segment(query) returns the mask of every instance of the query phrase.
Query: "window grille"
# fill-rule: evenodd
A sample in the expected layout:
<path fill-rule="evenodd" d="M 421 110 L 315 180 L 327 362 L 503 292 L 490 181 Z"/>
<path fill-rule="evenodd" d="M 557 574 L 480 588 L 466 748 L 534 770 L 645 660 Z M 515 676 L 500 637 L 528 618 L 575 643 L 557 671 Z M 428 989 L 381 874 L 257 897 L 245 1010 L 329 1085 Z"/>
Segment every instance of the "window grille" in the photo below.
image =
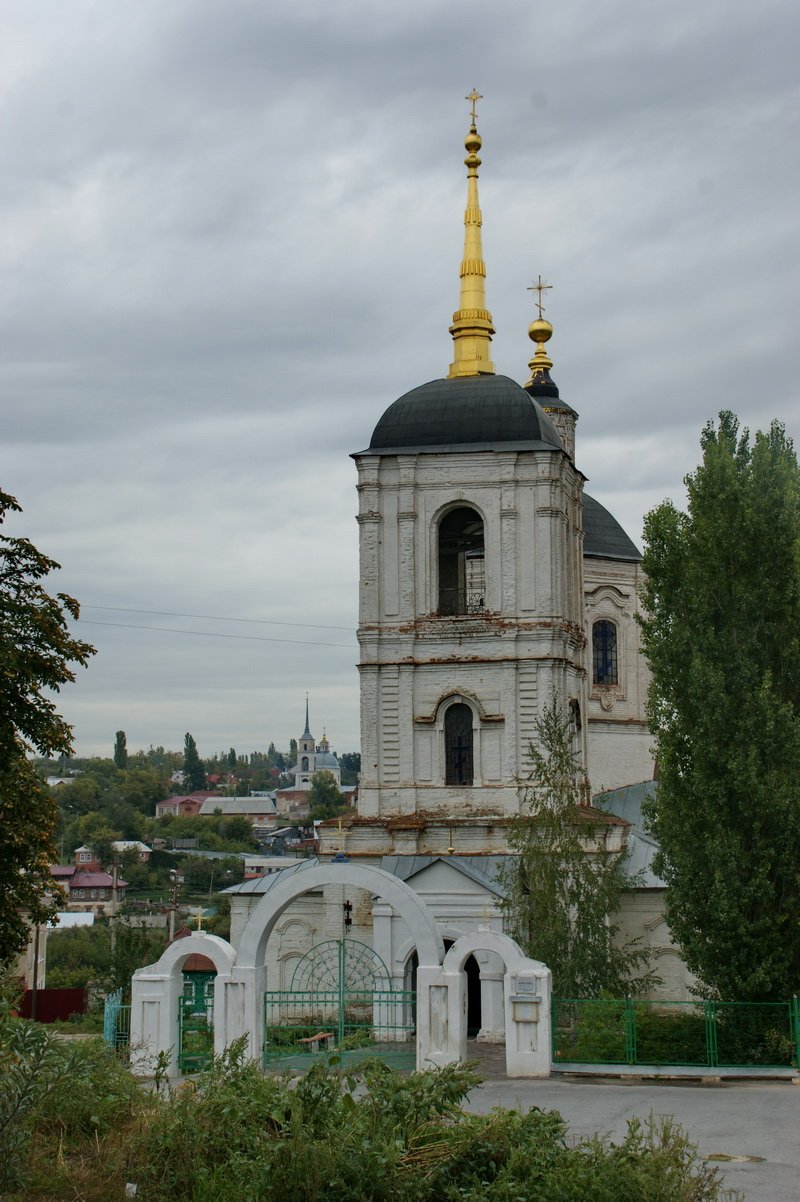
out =
<path fill-rule="evenodd" d="M 471 785 L 473 781 L 473 744 L 472 711 L 465 703 L 451 705 L 446 712 L 444 728 L 445 740 L 445 784 L 450 785 Z"/>
<path fill-rule="evenodd" d="M 614 622 L 602 620 L 594 623 L 592 631 L 593 663 L 593 683 L 600 685 L 614 685 L 618 684 L 617 631 Z"/>

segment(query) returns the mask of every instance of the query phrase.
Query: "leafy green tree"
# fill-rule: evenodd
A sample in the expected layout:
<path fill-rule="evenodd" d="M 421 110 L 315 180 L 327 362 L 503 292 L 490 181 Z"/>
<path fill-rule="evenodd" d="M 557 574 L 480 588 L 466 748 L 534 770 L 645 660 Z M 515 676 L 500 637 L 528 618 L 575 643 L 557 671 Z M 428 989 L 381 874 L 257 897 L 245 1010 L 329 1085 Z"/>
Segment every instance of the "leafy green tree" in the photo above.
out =
<path fill-rule="evenodd" d="M 53 988 L 83 988 L 94 985 L 106 990 L 122 987 L 129 996 L 132 975 L 136 969 L 156 960 L 164 949 L 166 938 L 166 929 L 151 929 L 135 924 L 135 920 L 123 917 L 115 920 L 113 941 L 111 937 L 111 927 L 108 923 L 96 922 L 92 926 L 71 928 L 51 933 L 48 939 L 47 984 Z"/>
<path fill-rule="evenodd" d="M 184 742 L 184 755 L 183 770 L 184 786 L 191 791 L 200 790 L 205 787 L 206 779 L 205 769 L 199 756 L 194 738 L 187 731 Z"/>
<path fill-rule="evenodd" d="M 686 478 L 689 511 L 683 513 L 667 501 L 648 514 L 645 525 L 643 646 L 653 673 L 648 718 L 655 740 L 660 781 L 649 819 L 661 849 L 654 866 L 667 883 L 666 918 L 689 966 L 707 987 L 726 999 L 755 1000 L 785 998 L 796 992 L 800 981 L 800 527 L 800 473 L 792 444 L 778 422 L 752 440 L 731 413 L 725 412 L 701 434 L 702 464 Z"/>
<path fill-rule="evenodd" d="M 361 757 L 360 753 L 354 752 L 345 752 L 338 756 L 341 773 L 342 784 L 352 785 L 357 783 L 359 774 L 361 769 Z"/>
<path fill-rule="evenodd" d="M 243 815 L 236 815 L 226 818 L 220 825 L 219 830 L 220 835 L 229 843 L 238 844 L 245 850 L 258 848 L 258 844 L 254 834 L 252 822 Z"/>
<path fill-rule="evenodd" d="M 114 752 L 114 763 L 118 769 L 123 770 L 127 768 L 128 762 L 128 757 L 126 739 L 126 733 L 121 730 L 116 732 Z"/>
<path fill-rule="evenodd" d="M 507 894 L 504 904 L 509 932 L 528 955 L 547 964 L 553 972 L 554 990 L 563 997 L 593 997 L 605 991 L 618 996 L 645 991 L 655 980 L 647 968 L 648 954 L 634 941 L 623 942 L 615 917 L 623 890 L 630 886 L 623 871 L 622 852 L 607 848 L 608 825 L 598 813 L 582 804 L 579 762 L 574 752 L 571 723 L 555 698 L 536 722 L 537 743 L 528 748 L 532 767 L 519 816 L 511 823 L 509 841 L 514 857 L 504 876 Z"/>
<path fill-rule="evenodd" d="M 72 728 L 62 719 L 49 695 L 75 679 L 71 664 L 86 665 L 94 650 L 89 644 L 71 637 L 68 623 L 79 616 L 78 602 L 63 592 L 51 597 L 40 582 L 60 565 L 37 550 L 28 539 L 0 535 L 0 802 L 0 964 L 9 962 L 28 942 L 28 921 L 42 923 L 56 910 L 48 864 L 56 858 L 54 838 L 58 816 L 57 802 L 41 783 L 26 754 L 33 748 L 42 755 L 69 754 L 72 748 Z M 0 490 L 0 525 L 9 513 L 22 511 L 14 498 Z"/>
<path fill-rule="evenodd" d="M 312 818 L 323 819 L 331 817 L 343 812 L 348 808 L 332 773 L 326 770 L 322 770 L 314 773 L 311 780 L 311 788 L 309 792 L 309 805 Z"/>

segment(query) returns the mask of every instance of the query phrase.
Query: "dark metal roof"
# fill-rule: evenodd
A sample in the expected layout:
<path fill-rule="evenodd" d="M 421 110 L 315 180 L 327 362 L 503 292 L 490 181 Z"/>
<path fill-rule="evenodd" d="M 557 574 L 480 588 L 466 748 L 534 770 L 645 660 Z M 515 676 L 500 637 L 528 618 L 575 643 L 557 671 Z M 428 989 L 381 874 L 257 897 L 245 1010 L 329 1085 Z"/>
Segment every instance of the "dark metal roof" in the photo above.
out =
<path fill-rule="evenodd" d="M 549 369 L 538 369 L 525 387 L 525 391 L 546 410 L 551 409 L 565 411 L 572 414 L 577 418 L 578 414 L 567 402 L 560 398 L 558 387 L 550 375 Z"/>
<path fill-rule="evenodd" d="M 616 519 L 596 500 L 584 492 L 583 497 L 584 556 L 637 562 L 642 559 L 642 555 Z"/>
<path fill-rule="evenodd" d="M 538 403 L 517 383 L 505 375 L 481 376 L 435 380 L 414 389 L 397 400 L 384 413 L 375 428 L 368 451 L 383 454 L 414 450 L 462 450 L 524 444 L 538 448 L 564 450 L 557 431 Z"/>
<path fill-rule="evenodd" d="M 452 855 L 445 856 L 420 855 L 416 856 L 383 856 L 379 867 L 408 883 L 419 873 L 437 861 L 441 861 L 498 896 L 505 897 L 504 871 L 513 858 L 505 855 L 478 856 L 474 855 Z"/>

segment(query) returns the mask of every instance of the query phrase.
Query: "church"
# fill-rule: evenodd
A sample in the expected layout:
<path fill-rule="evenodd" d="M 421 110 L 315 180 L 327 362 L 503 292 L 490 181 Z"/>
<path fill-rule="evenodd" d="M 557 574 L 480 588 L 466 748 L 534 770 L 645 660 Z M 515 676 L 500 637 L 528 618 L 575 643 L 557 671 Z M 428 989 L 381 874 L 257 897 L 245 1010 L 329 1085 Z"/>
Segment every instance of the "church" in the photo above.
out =
<path fill-rule="evenodd" d="M 648 678 L 636 622 L 641 555 L 609 510 L 585 492 L 576 440 L 577 412 L 560 397 L 547 347 L 554 329 L 544 317 L 539 277 L 537 312 L 528 332 L 534 347 L 525 384 L 497 372 L 490 356 L 494 322 L 487 305 L 478 182 L 481 146 L 473 90 L 470 128 L 465 139 L 466 203 L 458 304 L 451 321 L 452 359 L 445 377 L 423 384 L 390 403 L 377 420 L 366 447 L 354 453 L 358 490 L 361 765 L 357 810 L 343 821 L 322 826 L 320 859 L 340 857 L 387 870 L 414 888 L 432 908 L 446 945 L 483 924 L 503 930 L 501 868 L 508 854 L 508 823 L 519 811 L 538 716 L 555 700 L 564 708 L 589 796 L 603 793 L 603 807 L 593 811 L 601 846 L 626 853 L 639 878 L 619 918 L 626 933 L 642 938 L 664 983 L 661 996 L 686 997 L 687 976 L 661 916 L 662 886 L 649 867 L 655 847 L 641 829 L 640 801 L 652 786 L 654 767 L 645 711 Z M 414 952 L 402 923 L 383 900 L 330 885 L 295 902 L 271 936 L 266 966 L 274 988 L 290 989 L 293 973 L 310 947 L 349 935 L 378 952 L 397 988 L 413 988 Z M 483 1039 L 495 1038 L 502 1021 L 491 1009 L 497 967 L 486 953 L 470 965 L 470 1025 Z M 256 881 L 232 888 L 232 943 L 236 945 L 252 908 L 273 882 Z"/>

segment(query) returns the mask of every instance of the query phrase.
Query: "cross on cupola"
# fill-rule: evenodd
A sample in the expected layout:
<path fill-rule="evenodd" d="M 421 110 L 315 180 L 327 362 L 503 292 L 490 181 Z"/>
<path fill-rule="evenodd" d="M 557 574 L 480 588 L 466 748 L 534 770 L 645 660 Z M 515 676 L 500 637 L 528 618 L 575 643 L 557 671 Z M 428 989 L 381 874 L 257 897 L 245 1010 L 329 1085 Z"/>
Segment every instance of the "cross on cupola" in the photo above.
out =
<path fill-rule="evenodd" d="M 542 298 L 542 293 L 547 290 L 551 290 L 553 286 L 544 282 L 539 274 L 536 283 L 528 287 L 528 291 L 535 291 L 539 294 L 535 303 L 537 306 L 539 319 L 542 319 L 545 308 Z"/>
<path fill-rule="evenodd" d="M 478 101 L 483 99 L 483 96 L 477 92 L 478 91 L 474 87 L 472 91 L 464 98 L 471 102 L 471 121 L 474 127 L 476 123 L 476 105 Z"/>

